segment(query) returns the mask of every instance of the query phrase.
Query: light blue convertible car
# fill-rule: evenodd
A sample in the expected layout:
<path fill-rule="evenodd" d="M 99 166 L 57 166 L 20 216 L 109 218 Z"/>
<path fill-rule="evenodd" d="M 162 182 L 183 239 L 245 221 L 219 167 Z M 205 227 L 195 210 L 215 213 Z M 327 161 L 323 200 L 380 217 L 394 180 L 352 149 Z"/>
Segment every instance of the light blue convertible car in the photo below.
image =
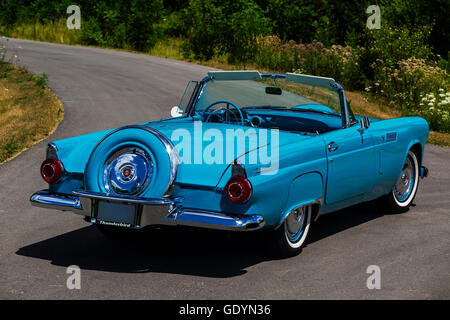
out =
<path fill-rule="evenodd" d="M 49 187 L 32 195 L 30 200 L 33 205 L 78 213 L 108 236 L 116 236 L 125 230 L 164 225 L 179 225 L 241 231 L 263 230 L 282 256 L 291 256 L 300 252 L 313 223 L 321 215 L 377 198 L 391 211 L 407 211 L 416 195 L 420 177 L 425 177 L 429 171 L 422 164 L 424 147 L 429 131 L 427 122 L 418 116 L 384 120 L 371 119 L 353 114 L 346 100 L 343 88 L 331 78 L 294 74 L 274 74 L 255 71 L 211 71 L 203 80 L 189 82 L 180 104 L 171 109 L 172 118 L 123 127 L 52 142 L 48 145 L 46 159 L 41 166 L 41 174 Z"/>

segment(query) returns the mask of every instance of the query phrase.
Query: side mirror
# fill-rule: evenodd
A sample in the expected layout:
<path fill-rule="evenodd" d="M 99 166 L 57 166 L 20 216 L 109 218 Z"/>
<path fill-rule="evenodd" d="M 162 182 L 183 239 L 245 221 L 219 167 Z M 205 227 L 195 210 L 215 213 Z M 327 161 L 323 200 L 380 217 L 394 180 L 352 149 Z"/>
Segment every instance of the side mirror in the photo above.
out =
<path fill-rule="evenodd" d="M 360 128 L 361 130 L 368 129 L 370 126 L 370 119 L 366 116 L 365 116 L 360 119 Z"/>
<path fill-rule="evenodd" d="M 184 113 L 183 109 L 179 106 L 174 106 L 171 110 L 171 116 L 174 117 L 179 117 L 183 115 Z"/>

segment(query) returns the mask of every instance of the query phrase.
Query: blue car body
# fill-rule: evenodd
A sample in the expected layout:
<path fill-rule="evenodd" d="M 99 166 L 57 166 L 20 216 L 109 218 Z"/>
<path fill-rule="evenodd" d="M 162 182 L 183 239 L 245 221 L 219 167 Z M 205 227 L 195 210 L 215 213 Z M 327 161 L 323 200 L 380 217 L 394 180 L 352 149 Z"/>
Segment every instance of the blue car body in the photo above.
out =
<path fill-rule="evenodd" d="M 201 123 L 203 132 L 212 128 L 225 137 L 227 130 L 236 130 L 238 124 L 202 121 L 202 115 L 192 111 L 193 106 L 201 97 L 207 83 L 215 76 L 219 82 L 223 73 L 213 73 L 196 83 L 188 107 L 183 116 L 98 132 L 53 142 L 48 147 L 47 158 L 58 159 L 62 165 L 64 173 L 56 183 L 50 183 L 48 189 L 36 192 L 30 199 L 34 205 L 72 211 L 85 216 L 92 222 L 139 228 L 149 225 L 178 224 L 220 229 L 241 230 L 255 230 L 261 228 L 277 228 L 295 208 L 312 204 L 314 215 L 313 220 L 324 214 L 384 196 L 392 190 L 401 173 L 409 150 L 415 150 L 422 162 L 425 142 L 429 132 L 427 121 L 419 117 L 408 117 L 385 120 L 370 119 L 370 127 L 361 128 L 360 121 L 364 117 L 356 116 L 351 120 L 343 89 L 331 79 L 327 80 L 341 97 L 342 117 L 326 117 L 319 113 L 293 113 L 292 117 L 308 126 L 322 126 L 331 128 L 319 133 L 300 134 L 289 130 L 279 130 L 276 143 L 269 134 L 266 145 L 252 149 L 247 139 L 237 142 L 224 139 L 223 143 L 236 151 L 240 147 L 248 156 L 260 149 L 276 144 L 279 152 L 276 174 L 262 174 L 264 169 L 260 162 L 241 165 L 238 160 L 243 154 L 235 153 L 234 161 L 219 163 L 182 163 L 177 159 L 179 150 L 175 147 L 180 141 L 173 138 L 174 131 L 181 128 L 195 138 L 196 125 Z M 136 147 L 151 158 L 152 179 L 141 193 L 127 195 L 110 193 L 104 184 L 105 164 L 114 151 L 131 145 Z M 234 203 L 228 199 L 224 190 L 235 172 L 243 169 L 252 189 L 251 197 L 244 203 Z M 119 204 L 133 206 L 136 220 L 122 221 L 114 216 L 100 220 L 98 210 L 105 203 L 118 204 L 112 211 L 120 211 Z M 275 109 L 257 110 L 247 109 L 246 113 L 248 118 L 259 117 L 284 117 L 286 113 Z M 259 74 L 262 79 L 284 79 L 285 75 L 271 74 Z M 242 73 L 237 76 L 252 79 L 252 73 Z M 257 136 L 263 128 L 252 127 Z M 209 146 L 204 143 L 199 147 L 202 151 Z"/>

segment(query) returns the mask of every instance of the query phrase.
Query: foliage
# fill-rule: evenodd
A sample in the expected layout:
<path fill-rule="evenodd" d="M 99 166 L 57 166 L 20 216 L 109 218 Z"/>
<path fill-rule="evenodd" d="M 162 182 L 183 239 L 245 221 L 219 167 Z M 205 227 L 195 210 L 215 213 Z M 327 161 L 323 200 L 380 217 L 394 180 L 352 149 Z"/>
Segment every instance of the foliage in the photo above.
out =
<path fill-rule="evenodd" d="M 384 0 L 355 2 L 348 0 L 177 0 L 98 0 L 94 2 L 87 0 L 2 0 L 0 4 L 0 34 L 60 43 L 93 45 L 137 50 L 168 57 L 181 57 L 205 61 L 218 61 L 282 72 L 297 72 L 332 77 L 349 90 L 365 90 L 372 96 L 390 101 L 392 106 L 404 115 L 420 115 L 426 118 L 433 129 L 448 132 L 448 101 L 450 64 L 448 59 L 450 31 L 450 0 Z M 81 7 L 82 31 L 65 29 L 66 7 L 73 4 Z M 369 30 L 366 26 L 367 15 L 366 10 L 370 4 L 378 4 L 381 9 L 381 30 Z"/>
<path fill-rule="evenodd" d="M 450 1 L 446 0 L 433 0 L 429 1 L 411 0 L 381 0 L 380 3 L 383 18 L 387 23 L 395 28 L 405 27 L 409 29 L 419 29 L 423 26 L 432 25 L 428 45 L 433 48 L 435 54 L 439 54 L 447 59 L 450 48 L 450 19 L 448 18 L 450 14 Z"/>
<path fill-rule="evenodd" d="M 426 59 L 430 58 L 432 55 L 431 47 L 426 43 L 431 33 L 432 25 L 426 25 L 416 29 L 410 29 L 406 26 L 394 28 L 388 25 L 384 24 L 381 29 L 368 30 L 368 36 L 367 51 L 373 58 L 383 60 L 385 65 L 391 66 L 395 65 L 398 61 L 412 57 Z"/>
<path fill-rule="evenodd" d="M 400 110 L 405 115 L 420 115 L 427 119 L 432 129 L 444 132 L 450 132 L 450 120 L 449 116 L 450 108 L 450 83 L 448 73 L 437 66 L 426 62 L 424 59 L 419 59 L 412 57 L 398 62 L 397 67 L 390 67 L 383 65 L 381 60 L 376 61 L 372 66 L 375 71 L 375 81 L 372 86 L 367 87 L 366 91 L 389 97 L 391 106 Z"/>
<path fill-rule="evenodd" d="M 344 85 L 349 89 L 357 89 L 364 86 L 364 79 L 358 67 L 358 57 L 350 46 L 333 45 L 329 48 L 326 48 L 323 43 L 316 40 L 307 44 L 303 44 L 292 41 L 284 42 L 279 38 L 275 36 L 269 36 L 267 37 L 259 37 L 257 40 L 257 46 L 258 50 L 254 60 L 257 65 L 265 68 L 282 72 L 289 72 L 294 71 L 301 73 L 331 77 Z"/>
<path fill-rule="evenodd" d="M 253 41 L 257 36 L 270 33 L 270 26 L 269 19 L 265 17 L 262 10 L 251 0 L 221 1 L 199 0 L 190 0 L 189 5 L 185 12 L 189 11 L 188 20 L 189 29 L 187 33 L 188 39 L 185 48 L 186 55 L 193 52 L 195 58 L 202 59 L 209 59 L 215 54 L 231 53 L 231 62 L 240 61 L 248 61 L 251 57 L 254 50 L 254 45 Z"/>
<path fill-rule="evenodd" d="M 112 1 L 101 0 L 96 2 L 92 9 L 90 7 L 90 14 L 82 21 L 87 21 L 82 25 L 81 37 L 81 41 L 86 44 L 123 48 L 129 48 L 137 50 L 144 51 L 152 47 L 158 39 L 158 33 L 155 26 L 161 19 L 163 7 L 162 0 L 147 1 L 143 0 L 119 1 L 110 2 Z"/>

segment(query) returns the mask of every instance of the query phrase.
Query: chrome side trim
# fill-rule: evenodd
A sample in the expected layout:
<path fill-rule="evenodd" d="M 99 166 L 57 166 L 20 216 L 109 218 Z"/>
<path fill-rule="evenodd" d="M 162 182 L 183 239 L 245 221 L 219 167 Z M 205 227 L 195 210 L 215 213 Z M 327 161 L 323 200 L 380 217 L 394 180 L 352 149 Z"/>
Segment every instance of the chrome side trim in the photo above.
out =
<path fill-rule="evenodd" d="M 279 228 L 283 223 L 289 214 L 291 212 L 304 206 L 312 205 L 313 206 L 312 211 L 312 222 L 316 222 L 319 217 L 321 208 L 322 208 L 323 198 L 318 198 L 312 201 L 308 201 L 297 206 L 292 208 L 292 209 L 285 213 L 283 218 L 281 219 L 279 224 L 277 225 L 275 229 Z M 315 210 L 314 206 L 318 206 L 318 210 Z"/>
<path fill-rule="evenodd" d="M 204 211 L 193 209 L 183 209 L 178 212 L 174 212 L 166 218 L 174 220 L 177 225 L 181 225 L 226 230 L 232 230 L 247 231 L 260 229 L 264 226 L 265 222 L 263 217 L 259 215 L 241 216 L 236 216 L 226 215 L 222 213 Z"/>
<path fill-rule="evenodd" d="M 397 132 L 388 132 L 390 133 L 386 133 L 385 138 L 385 140 L 386 142 L 393 141 L 397 140 Z"/>

